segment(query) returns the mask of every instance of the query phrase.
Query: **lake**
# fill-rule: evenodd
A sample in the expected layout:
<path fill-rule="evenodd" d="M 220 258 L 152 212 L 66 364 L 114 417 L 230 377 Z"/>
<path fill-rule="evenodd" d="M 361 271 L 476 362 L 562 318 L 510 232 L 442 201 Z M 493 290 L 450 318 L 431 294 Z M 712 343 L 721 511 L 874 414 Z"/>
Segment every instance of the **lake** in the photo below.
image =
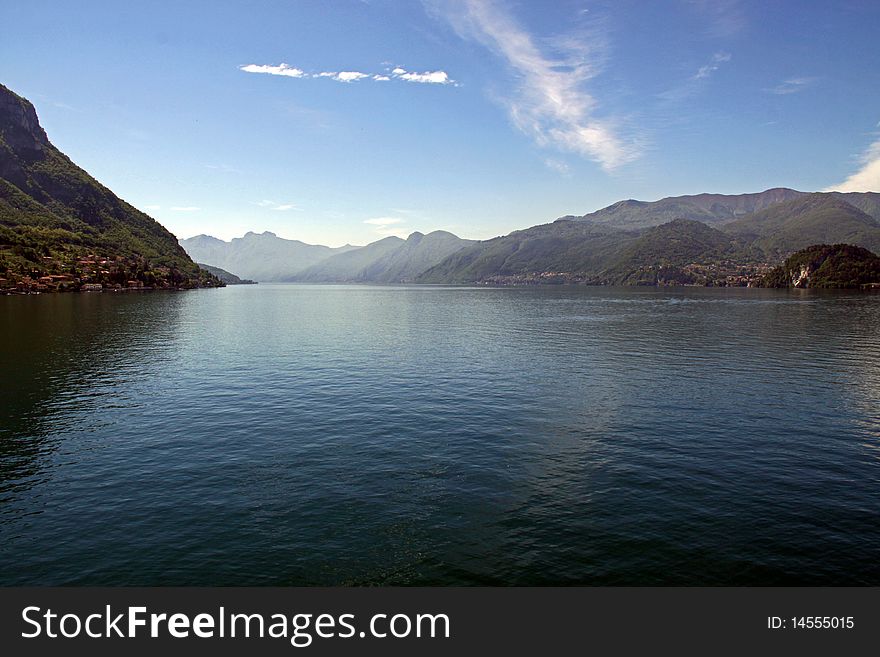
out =
<path fill-rule="evenodd" d="M 547 287 L 509 288 L 258 285 L 175 293 L 99 293 L 0 298 L 0 374 L 3 412 L 0 418 L 0 585 L 522 585 L 551 584 L 624 585 L 880 584 L 880 294 L 740 289 Z"/>

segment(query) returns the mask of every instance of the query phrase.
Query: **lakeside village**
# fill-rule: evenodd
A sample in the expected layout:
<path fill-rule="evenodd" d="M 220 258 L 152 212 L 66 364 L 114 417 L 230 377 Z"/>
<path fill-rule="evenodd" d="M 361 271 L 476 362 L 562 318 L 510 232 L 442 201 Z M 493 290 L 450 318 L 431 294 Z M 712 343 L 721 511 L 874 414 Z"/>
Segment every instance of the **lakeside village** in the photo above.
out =
<path fill-rule="evenodd" d="M 775 268 L 769 263 L 745 263 L 733 261 L 722 261 L 715 263 L 693 263 L 683 266 L 643 266 L 626 273 L 618 273 L 613 276 L 601 275 L 588 275 L 569 272 L 546 271 L 524 274 L 492 276 L 481 280 L 480 284 L 490 286 L 511 286 L 553 284 L 676 286 L 711 287 L 758 287 L 764 276 Z"/>
<path fill-rule="evenodd" d="M 147 259 L 139 257 L 88 255 L 68 258 L 43 256 L 39 264 L 32 263 L 16 272 L 12 267 L 0 268 L 0 295 L 21 295 L 54 292 L 66 292 L 139 291 L 157 289 L 187 289 L 195 286 L 191 277 L 174 267 L 151 265 Z M 199 287 L 221 287 L 225 285 L 215 279 L 199 281 Z"/>

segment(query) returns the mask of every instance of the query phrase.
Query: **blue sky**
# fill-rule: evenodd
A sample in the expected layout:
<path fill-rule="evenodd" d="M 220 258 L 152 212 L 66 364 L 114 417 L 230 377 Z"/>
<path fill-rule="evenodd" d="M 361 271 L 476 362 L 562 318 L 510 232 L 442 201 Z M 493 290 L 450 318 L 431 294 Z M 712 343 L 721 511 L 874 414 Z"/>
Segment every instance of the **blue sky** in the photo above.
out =
<path fill-rule="evenodd" d="M 251 230 L 323 244 L 366 243 L 386 235 L 445 229 L 465 237 L 487 238 L 571 214 L 582 214 L 625 198 L 650 199 L 704 191 L 739 194 L 781 185 L 809 191 L 831 188 L 880 191 L 880 4 L 876 0 L 815 2 L 717 0 L 505 2 L 469 0 L 359 0 L 259 2 L 30 2 L 0 2 L 0 82 L 33 101 L 52 142 L 116 193 L 151 214 L 181 238 L 204 232 L 227 239 Z"/>

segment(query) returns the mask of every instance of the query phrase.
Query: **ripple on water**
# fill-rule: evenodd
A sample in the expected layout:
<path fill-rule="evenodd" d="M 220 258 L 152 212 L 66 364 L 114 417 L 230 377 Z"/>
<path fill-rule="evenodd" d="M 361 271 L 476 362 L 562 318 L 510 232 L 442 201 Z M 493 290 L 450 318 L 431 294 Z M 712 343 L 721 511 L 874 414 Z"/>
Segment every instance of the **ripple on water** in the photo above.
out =
<path fill-rule="evenodd" d="M 262 285 L 178 294 L 5 297 L 0 332 L 6 413 L 0 425 L 0 584 L 879 584 L 880 573 L 880 380 L 880 296 L 762 290 L 311 286 Z"/>

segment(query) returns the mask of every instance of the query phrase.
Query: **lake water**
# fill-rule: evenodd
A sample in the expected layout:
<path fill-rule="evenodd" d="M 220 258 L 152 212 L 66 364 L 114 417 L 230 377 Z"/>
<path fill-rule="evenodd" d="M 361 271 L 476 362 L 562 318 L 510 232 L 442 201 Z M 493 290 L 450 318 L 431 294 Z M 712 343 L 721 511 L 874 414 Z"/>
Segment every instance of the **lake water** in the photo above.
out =
<path fill-rule="evenodd" d="M 261 285 L 178 293 L 90 294 L 0 298 L 0 382 L 0 584 L 182 585 L 411 584 L 880 584 L 880 294 L 760 290 L 555 287 L 491 289 L 469 288 Z"/>

